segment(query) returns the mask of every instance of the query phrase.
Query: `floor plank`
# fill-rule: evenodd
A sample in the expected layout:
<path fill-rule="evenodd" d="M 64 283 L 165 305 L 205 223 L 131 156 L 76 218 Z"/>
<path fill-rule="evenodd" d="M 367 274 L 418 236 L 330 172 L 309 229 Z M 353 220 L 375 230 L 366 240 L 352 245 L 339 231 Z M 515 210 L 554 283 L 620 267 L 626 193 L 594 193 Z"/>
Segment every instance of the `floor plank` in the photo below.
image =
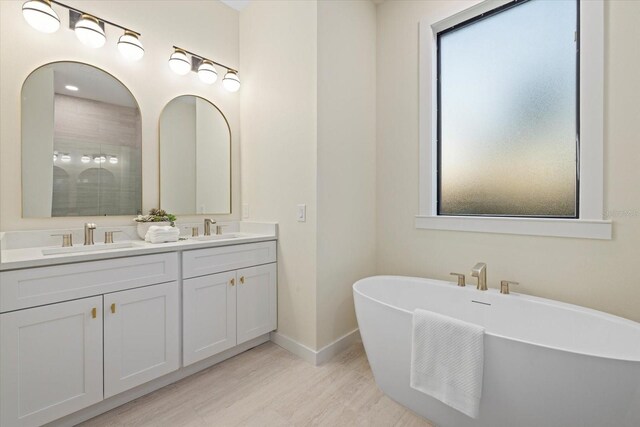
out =
<path fill-rule="evenodd" d="M 84 427 L 132 427 L 143 426 L 164 427 L 257 426 L 264 427 L 315 426 L 430 427 L 428 422 L 385 396 L 376 386 L 361 343 L 356 343 L 327 363 L 318 367 L 313 366 L 272 343 L 268 342 L 230 359 L 146 396 L 142 397 L 81 424 Z"/>

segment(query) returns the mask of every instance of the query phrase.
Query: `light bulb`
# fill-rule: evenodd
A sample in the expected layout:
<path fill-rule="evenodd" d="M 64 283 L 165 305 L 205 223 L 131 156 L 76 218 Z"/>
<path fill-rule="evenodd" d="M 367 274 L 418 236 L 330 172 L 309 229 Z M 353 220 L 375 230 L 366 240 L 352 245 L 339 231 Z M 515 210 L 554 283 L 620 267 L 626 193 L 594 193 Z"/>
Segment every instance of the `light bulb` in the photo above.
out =
<path fill-rule="evenodd" d="M 223 84 L 224 88 L 230 92 L 235 92 L 239 90 L 240 86 L 240 81 L 236 71 L 229 70 L 225 75 L 223 79 Z"/>
<path fill-rule="evenodd" d="M 125 34 L 119 38 L 118 44 L 118 48 L 120 52 L 125 58 L 129 60 L 136 61 L 140 59 L 144 56 L 144 49 L 141 43 L 138 38 L 137 34 L 130 31 L 125 31 Z"/>
<path fill-rule="evenodd" d="M 83 14 L 75 25 L 75 32 L 78 39 L 87 46 L 94 48 L 102 47 L 106 41 L 106 36 L 97 19 L 91 15 Z"/>
<path fill-rule="evenodd" d="M 23 15 L 28 24 L 38 31 L 45 33 L 52 33 L 58 30 L 60 26 L 60 20 L 57 14 L 51 7 L 50 1 L 46 0 L 31 0 L 24 3 L 22 7 Z"/>
<path fill-rule="evenodd" d="M 185 51 L 178 49 L 176 49 L 174 53 L 170 56 L 169 63 L 171 70 L 180 75 L 184 75 L 188 74 L 191 69 L 191 64 Z"/>
<path fill-rule="evenodd" d="M 218 75 L 216 70 L 213 65 L 213 63 L 207 60 L 203 60 L 201 64 L 198 69 L 198 75 L 201 81 L 207 84 L 213 84 L 217 79 Z"/>

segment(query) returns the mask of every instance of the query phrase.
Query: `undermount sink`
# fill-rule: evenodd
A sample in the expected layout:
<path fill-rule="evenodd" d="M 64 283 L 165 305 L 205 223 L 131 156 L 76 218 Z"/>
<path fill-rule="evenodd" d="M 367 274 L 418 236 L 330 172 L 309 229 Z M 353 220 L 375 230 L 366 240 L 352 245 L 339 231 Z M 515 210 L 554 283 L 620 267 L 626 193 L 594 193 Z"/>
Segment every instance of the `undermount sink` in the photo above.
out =
<path fill-rule="evenodd" d="M 201 241 L 211 241 L 220 240 L 233 239 L 241 237 L 242 236 L 238 233 L 226 233 L 228 234 L 215 235 L 205 236 L 191 237 L 191 239 Z"/>
<path fill-rule="evenodd" d="M 73 253 L 80 253 L 109 250 L 116 249 L 131 248 L 137 245 L 133 242 L 119 242 L 117 243 L 104 244 L 86 245 L 88 246 L 80 245 L 76 245 L 69 247 L 62 247 L 48 248 L 42 249 L 42 254 L 46 256 L 47 255 L 70 254 Z"/>

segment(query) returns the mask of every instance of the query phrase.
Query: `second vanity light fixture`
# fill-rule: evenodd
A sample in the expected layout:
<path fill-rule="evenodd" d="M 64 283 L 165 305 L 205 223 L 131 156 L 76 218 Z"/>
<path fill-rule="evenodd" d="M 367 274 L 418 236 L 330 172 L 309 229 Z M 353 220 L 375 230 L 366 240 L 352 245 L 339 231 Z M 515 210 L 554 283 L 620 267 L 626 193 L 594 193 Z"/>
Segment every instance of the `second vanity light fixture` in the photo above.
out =
<path fill-rule="evenodd" d="M 144 54 L 144 49 L 139 39 L 140 34 L 127 28 L 106 20 L 86 13 L 55 0 L 29 0 L 23 4 L 22 9 L 24 18 L 33 28 L 44 33 L 52 33 L 58 30 L 60 26 L 60 19 L 51 4 L 55 4 L 69 10 L 69 27 L 74 30 L 78 39 L 87 46 L 94 48 L 102 47 L 106 42 L 105 23 L 125 31 L 119 39 L 117 46 L 122 55 L 129 60 L 140 60 Z"/>
<path fill-rule="evenodd" d="M 238 71 L 225 65 L 206 58 L 182 48 L 174 46 L 174 50 L 169 59 L 169 66 L 177 75 L 185 75 L 192 71 L 196 72 L 200 80 L 208 85 L 217 82 L 218 74 L 214 64 L 225 69 L 226 73 L 222 81 L 223 87 L 230 92 L 235 92 L 239 90 L 240 86 L 240 81 L 238 75 Z"/>

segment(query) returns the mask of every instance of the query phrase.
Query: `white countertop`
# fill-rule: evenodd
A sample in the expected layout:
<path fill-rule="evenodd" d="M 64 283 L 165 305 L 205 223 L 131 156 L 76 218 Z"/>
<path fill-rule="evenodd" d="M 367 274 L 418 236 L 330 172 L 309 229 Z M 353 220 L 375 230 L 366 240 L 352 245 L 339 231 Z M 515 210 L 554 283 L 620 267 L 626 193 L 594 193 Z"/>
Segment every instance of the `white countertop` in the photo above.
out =
<path fill-rule="evenodd" d="M 47 255 L 43 255 L 43 249 L 54 248 L 61 246 L 45 246 L 10 248 L 2 249 L 0 259 L 0 271 L 73 263 L 151 254 L 180 251 L 267 241 L 277 240 L 277 224 L 267 224 L 263 227 L 258 226 L 254 223 L 249 227 L 238 226 L 239 231 L 228 233 L 237 237 L 215 240 L 203 241 L 190 238 L 176 242 L 155 244 L 133 239 L 123 240 L 117 240 L 116 243 L 131 242 L 131 247 L 112 249 L 108 244 L 98 243 L 95 248 L 104 246 L 104 250 L 94 250 L 87 252 L 79 252 Z M 243 231 L 243 227 L 252 230 L 252 232 Z M 7 237 L 8 232 L 4 234 L 3 239 Z M 50 231 L 44 231 L 41 233 L 50 233 Z M 73 246 L 83 246 L 81 243 Z"/>

